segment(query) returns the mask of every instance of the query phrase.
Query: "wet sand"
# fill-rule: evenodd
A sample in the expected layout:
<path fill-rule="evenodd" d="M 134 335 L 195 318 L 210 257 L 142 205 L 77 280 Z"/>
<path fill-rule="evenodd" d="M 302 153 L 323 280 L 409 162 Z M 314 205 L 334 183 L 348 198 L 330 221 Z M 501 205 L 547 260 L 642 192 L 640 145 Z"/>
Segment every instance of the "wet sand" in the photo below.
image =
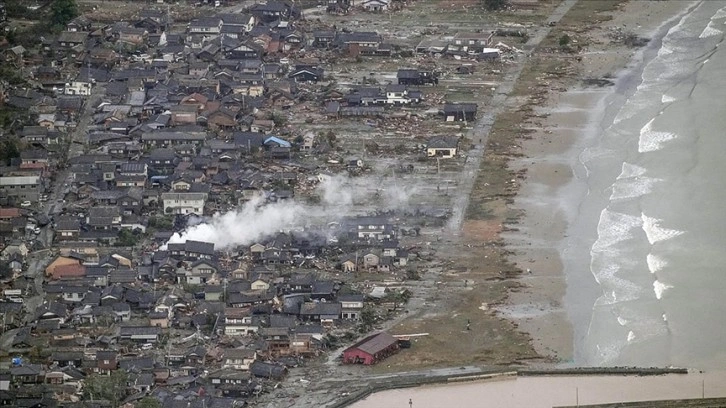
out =
<path fill-rule="evenodd" d="M 523 158 L 511 163 L 515 170 L 526 169 L 527 175 L 515 199 L 514 207 L 523 210 L 525 215 L 515 231 L 502 234 L 508 246 L 515 254 L 511 259 L 524 272 L 521 278 L 524 288 L 511 293 L 508 304 L 499 309 L 502 315 L 514 320 L 520 328 L 531 335 L 533 344 L 538 353 L 564 365 L 577 365 L 573 324 L 581 324 L 589 318 L 596 287 L 568 287 L 562 260 L 566 249 L 565 240 L 568 227 L 577 214 L 581 198 L 586 192 L 572 182 L 574 178 L 583 176 L 575 174 L 582 146 L 588 132 L 596 131 L 606 108 L 606 97 L 612 93 L 612 87 L 584 87 L 579 79 L 613 77 L 638 63 L 639 50 L 613 44 L 609 36 L 616 28 L 650 38 L 662 24 L 685 9 L 692 2 L 678 2 L 629 1 L 623 9 L 614 13 L 611 21 L 605 23 L 598 29 L 588 31 L 590 42 L 578 67 L 579 78 L 570 82 L 567 92 L 552 91 L 545 105 L 535 113 L 543 116 L 540 128 L 522 143 Z M 568 290 L 578 293 L 567 298 L 588 304 L 565 307 L 563 299 Z M 580 337 L 584 328 L 579 327 Z"/>

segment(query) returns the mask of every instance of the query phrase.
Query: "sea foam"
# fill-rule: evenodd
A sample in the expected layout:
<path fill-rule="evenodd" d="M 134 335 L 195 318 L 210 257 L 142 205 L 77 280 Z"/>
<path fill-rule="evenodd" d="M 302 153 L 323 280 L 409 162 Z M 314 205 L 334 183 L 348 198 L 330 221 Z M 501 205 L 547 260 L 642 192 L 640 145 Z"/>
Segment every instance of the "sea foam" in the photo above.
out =
<path fill-rule="evenodd" d="M 701 39 L 716 36 L 723 34 L 724 33 L 720 30 L 714 27 L 714 21 L 711 21 L 698 37 Z"/>
<path fill-rule="evenodd" d="M 670 96 L 666 94 L 663 94 L 661 99 L 661 103 L 671 103 L 676 101 L 677 99 L 674 97 Z"/>
<path fill-rule="evenodd" d="M 645 178 L 635 178 L 637 179 L 623 180 L 616 181 L 612 186 L 612 191 L 609 199 L 613 201 L 618 200 L 623 200 L 635 198 L 651 193 L 654 185 L 658 183 L 659 179 Z"/>
<path fill-rule="evenodd" d="M 667 266 L 667 262 L 663 258 L 653 254 L 649 253 L 646 258 L 647 263 L 650 273 L 654 274 L 662 269 Z"/>
<path fill-rule="evenodd" d="M 653 282 L 653 286 L 656 298 L 660 300 L 666 290 L 673 288 L 673 286 L 665 284 L 656 280 Z"/>
<path fill-rule="evenodd" d="M 647 170 L 643 167 L 633 164 L 626 162 L 625 161 L 622 165 L 620 174 L 617 178 L 618 180 L 623 179 L 644 176 Z"/>
<path fill-rule="evenodd" d="M 677 137 L 674 133 L 653 130 L 653 124 L 655 117 L 643 126 L 640 131 L 639 146 L 638 151 L 641 153 L 657 151 L 661 149 L 664 143 Z"/>
<path fill-rule="evenodd" d="M 633 230 L 642 226 L 642 220 L 636 216 L 611 211 L 606 208 L 601 213 L 599 223 L 597 229 L 598 233 L 598 237 L 592 247 L 592 251 L 596 252 L 600 252 L 618 243 L 633 237 Z"/>
<path fill-rule="evenodd" d="M 665 228 L 660 226 L 661 220 L 648 216 L 641 212 L 642 223 L 642 227 L 650 244 L 652 245 L 656 243 L 674 238 L 683 234 L 683 231 Z"/>
<path fill-rule="evenodd" d="M 620 200 L 640 197 L 652 192 L 654 186 L 663 179 L 645 177 L 646 169 L 639 166 L 624 162 L 620 174 L 611 186 L 612 190 L 610 200 Z"/>

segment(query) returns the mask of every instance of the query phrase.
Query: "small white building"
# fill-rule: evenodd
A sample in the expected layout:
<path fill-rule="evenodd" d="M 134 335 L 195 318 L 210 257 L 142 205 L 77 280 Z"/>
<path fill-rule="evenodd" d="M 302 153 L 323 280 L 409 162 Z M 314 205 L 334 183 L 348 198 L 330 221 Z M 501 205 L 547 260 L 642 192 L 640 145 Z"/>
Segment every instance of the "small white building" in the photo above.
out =
<path fill-rule="evenodd" d="M 447 137 L 437 136 L 429 139 L 426 147 L 427 157 L 451 158 L 457 155 L 458 147 L 458 138 L 454 137 Z"/>
<path fill-rule="evenodd" d="M 92 87 L 92 83 L 86 82 L 75 81 L 70 83 L 66 83 L 64 89 L 64 95 L 78 95 L 87 96 L 91 95 Z"/>
<path fill-rule="evenodd" d="M 361 4 L 364 10 L 372 12 L 380 12 L 388 10 L 390 4 L 390 0 L 364 0 Z"/>

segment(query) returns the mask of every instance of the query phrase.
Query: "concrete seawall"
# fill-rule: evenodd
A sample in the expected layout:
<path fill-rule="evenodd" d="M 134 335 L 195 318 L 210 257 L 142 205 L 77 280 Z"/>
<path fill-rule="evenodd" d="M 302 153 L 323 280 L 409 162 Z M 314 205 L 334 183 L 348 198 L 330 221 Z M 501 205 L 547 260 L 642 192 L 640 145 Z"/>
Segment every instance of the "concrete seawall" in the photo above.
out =
<path fill-rule="evenodd" d="M 673 374 L 688 374 L 688 370 L 684 368 L 649 368 L 627 367 L 595 368 L 586 367 L 582 368 L 554 369 L 521 369 L 516 371 L 508 370 L 484 370 L 474 373 L 469 372 L 461 374 L 435 375 L 416 374 L 390 378 L 383 380 L 371 380 L 363 390 L 352 393 L 325 405 L 325 408 L 344 408 L 375 393 L 395 389 L 410 388 L 427 385 L 489 380 L 494 379 L 501 379 L 506 377 L 531 376 L 593 376 L 614 375 L 651 376 Z M 666 406 L 676 406 L 674 405 L 662 405 Z"/>

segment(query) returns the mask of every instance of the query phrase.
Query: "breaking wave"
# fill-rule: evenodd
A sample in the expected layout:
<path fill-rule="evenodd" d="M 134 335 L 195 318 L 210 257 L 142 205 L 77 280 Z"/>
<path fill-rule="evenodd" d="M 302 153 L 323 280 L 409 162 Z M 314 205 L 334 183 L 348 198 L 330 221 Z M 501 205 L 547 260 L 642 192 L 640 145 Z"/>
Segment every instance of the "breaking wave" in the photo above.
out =
<path fill-rule="evenodd" d="M 656 280 L 653 282 L 653 286 L 656 298 L 660 300 L 666 290 L 673 288 L 673 286 L 665 284 Z"/>
<path fill-rule="evenodd" d="M 674 238 L 683 234 L 685 232 L 677 230 L 665 228 L 660 226 L 661 220 L 648 216 L 641 212 L 642 223 L 642 227 L 650 244 L 652 245 L 656 243 Z"/>
<path fill-rule="evenodd" d="M 723 31 L 722 31 L 718 29 L 713 26 L 714 22 L 712 20 L 708 25 L 702 32 L 699 36 L 700 39 L 716 36 L 723 34 Z"/>
<path fill-rule="evenodd" d="M 642 226 L 642 220 L 636 216 L 611 211 L 606 208 L 601 213 L 599 223 L 597 229 L 598 233 L 598 237 L 592 247 L 592 252 L 601 252 L 610 247 L 618 243 L 629 239 L 633 237 L 634 230 Z"/>
<path fill-rule="evenodd" d="M 656 118 L 652 118 L 640 131 L 640 135 L 638 151 L 641 153 L 657 151 L 661 149 L 664 143 L 678 137 L 673 133 L 653 130 L 653 123 Z"/>
<path fill-rule="evenodd" d="M 647 263 L 650 273 L 654 274 L 662 269 L 667 266 L 667 262 L 662 257 L 649 253 L 646 258 Z"/>

